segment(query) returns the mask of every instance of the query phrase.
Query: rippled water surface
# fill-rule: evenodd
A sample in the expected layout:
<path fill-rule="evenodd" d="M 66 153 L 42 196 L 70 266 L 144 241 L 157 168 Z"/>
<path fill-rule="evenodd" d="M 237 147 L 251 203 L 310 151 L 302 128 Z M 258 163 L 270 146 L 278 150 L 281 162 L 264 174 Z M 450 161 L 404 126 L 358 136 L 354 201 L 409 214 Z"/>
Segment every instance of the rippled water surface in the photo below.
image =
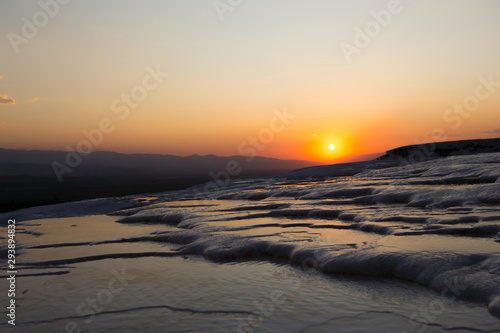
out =
<path fill-rule="evenodd" d="M 26 332 L 63 332 L 69 328 L 101 332 L 122 331 L 285 332 L 500 332 L 500 154 L 485 154 L 471 157 L 455 157 L 413 165 L 362 172 L 354 176 L 316 179 L 296 172 L 292 178 L 245 179 L 206 192 L 203 187 L 149 196 L 105 199 L 28 209 L 14 213 L 1 214 L 1 218 L 16 218 L 17 226 L 19 276 L 18 323 Z"/>

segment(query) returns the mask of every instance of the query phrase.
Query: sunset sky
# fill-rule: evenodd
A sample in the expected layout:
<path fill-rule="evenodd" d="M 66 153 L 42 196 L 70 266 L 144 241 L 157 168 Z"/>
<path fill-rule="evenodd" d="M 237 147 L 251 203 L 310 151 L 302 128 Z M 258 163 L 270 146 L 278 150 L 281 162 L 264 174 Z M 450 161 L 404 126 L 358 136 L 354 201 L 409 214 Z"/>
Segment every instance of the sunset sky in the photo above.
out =
<path fill-rule="evenodd" d="M 500 137 L 500 0 L 403 0 L 399 1 L 265 0 L 157 0 L 145 1 L 59 0 L 42 0 L 45 11 L 37 1 L 2 1 L 0 7 L 0 147 L 12 149 L 38 149 L 65 150 L 67 146 L 75 148 L 85 137 L 82 131 L 97 130 L 105 118 L 112 122 L 94 149 L 132 153 L 241 155 L 242 148 L 251 145 L 249 137 L 257 137 L 260 156 L 327 161 L 350 155 L 382 152 L 395 147 L 432 140 L 431 133 L 440 132 L 439 139 L 453 140 Z M 360 43 L 359 31 L 368 30 L 366 45 Z M 125 102 L 123 96 L 134 94 L 142 99 Z M 346 57 L 346 44 L 358 51 Z M 292 115 L 285 121 L 276 118 L 277 113 Z M 465 104 L 461 111 L 453 105 Z M 329 144 L 338 148 L 329 152 Z M 159 71 L 155 79 L 150 73 Z"/>

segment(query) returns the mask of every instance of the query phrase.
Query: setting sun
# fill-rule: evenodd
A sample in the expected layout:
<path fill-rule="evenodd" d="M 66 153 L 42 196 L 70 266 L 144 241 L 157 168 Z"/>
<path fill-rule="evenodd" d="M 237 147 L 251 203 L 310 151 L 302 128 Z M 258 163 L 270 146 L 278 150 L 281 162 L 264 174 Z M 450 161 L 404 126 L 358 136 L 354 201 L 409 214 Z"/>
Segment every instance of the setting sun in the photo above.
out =
<path fill-rule="evenodd" d="M 132 1 L 0 0 L 0 65 L 0 98 L 0 239 L 5 239 L 8 288 L 3 327 L 17 326 L 19 331 L 59 332 L 93 330 L 101 332 L 130 331 L 320 331 L 357 332 L 463 331 L 500 333 L 500 42 L 500 0 L 420 1 L 403 0 L 317 1 L 167 0 Z"/>

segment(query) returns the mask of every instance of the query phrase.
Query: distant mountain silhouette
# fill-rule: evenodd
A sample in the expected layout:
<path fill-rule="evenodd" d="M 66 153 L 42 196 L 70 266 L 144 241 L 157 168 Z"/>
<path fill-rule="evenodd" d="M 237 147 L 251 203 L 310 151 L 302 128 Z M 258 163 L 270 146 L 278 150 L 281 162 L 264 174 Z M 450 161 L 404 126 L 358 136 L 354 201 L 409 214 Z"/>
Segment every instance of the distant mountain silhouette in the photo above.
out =
<path fill-rule="evenodd" d="M 47 204 L 91 198 L 153 192 L 180 189 L 211 180 L 225 181 L 229 177 L 256 176 L 276 174 L 318 164 L 314 162 L 294 160 L 283 160 L 271 158 L 239 156 L 221 157 L 213 155 L 201 156 L 197 154 L 185 157 L 170 155 L 148 154 L 124 154 L 113 152 L 95 152 L 82 156 L 62 151 L 14 150 L 0 148 L 0 211 L 8 211 L 29 206 Z"/>
<path fill-rule="evenodd" d="M 85 176 L 132 172 L 149 172 L 158 176 L 171 177 L 189 176 L 207 174 L 211 171 L 215 173 L 225 169 L 228 161 L 235 161 L 240 169 L 239 176 L 270 174 L 288 171 L 307 166 L 315 165 L 318 163 L 307 161 L 273 159 L 275 158 L 238 156 L 222 157 L 214 155 L 201 156 L 197 154 L 185 157 L 171 155 L 149 154 L 124 154 L 113 152 L 94 152 L 86 156 L 82 156 L 82 163 L 75 167 L 67 162 L 68 152 L 61 151 L 15 150 L 4 149 L 0 148 L 0 176 L 7 175 L 43 176 L 48 177 L 53 176 L 57 180 L 53 163 L 57 162 L 72 169 L 72 173 L 68 173 L 63 177 L 72 176 Z"/>
<path fill-rule="evenodd" d="M 213 155 L 201 156 L 197 154 L 185 157 L 170 155 L 138 154 L 123 154 L 112 152 L 95 152 L 81 158 L 81 164 L 68 161 L 68 152 L 60 151 L 16 150 L 0 149 L 0 212 L 12 211 L 20 208 L 93 198 L 157 192 L 180 189 L 213 180 L 220 183 L 228 181 L 228 178 L 280 174 L 284 177 L 318 177 L 349 176 L 366 170 L 383 168 L 430 159 L 458 155 L 500 152 L 500 138 L 494 139 L 450 141 L 400 147 L 387 151 L 385 155 L 377 154 L 360 155 L 336 160 L 336 164 L 317 166 L 316 162 L 256 157 L 252 158 L 244 156 L 221 157 Z M 375 161 L 361 162 L 377 158 Z M 60 174 L 56 175 L 58 169 Z"/>

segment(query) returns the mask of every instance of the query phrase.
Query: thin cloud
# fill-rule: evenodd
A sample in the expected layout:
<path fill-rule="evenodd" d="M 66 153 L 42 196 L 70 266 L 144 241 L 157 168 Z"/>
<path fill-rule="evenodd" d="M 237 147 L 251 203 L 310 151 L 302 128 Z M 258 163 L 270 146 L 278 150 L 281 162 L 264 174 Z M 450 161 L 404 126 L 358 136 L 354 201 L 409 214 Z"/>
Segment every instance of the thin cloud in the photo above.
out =
<path fill-rule="evenodd" d="M 0 104 L 15 104 L 15 100 L 6 95 L 0 95 Z"/>
<path fill-rule="evenodd" d="M 7 123 L 4 121 L 0 121 L 0 125 L 3 125 Z"/>
<path fill-rule="evenodd" d="M 483 133 L 490 134 L 500 134 L 500 128 L 496 128 L 498 129 L 493 129 L 488 131 L 484 131 Z"/>
<path fill-rule="evenodd" d="M 29 101 L 32 103 L 36 102 L 41 99 L 39 98 L 33 98 Z"/>

